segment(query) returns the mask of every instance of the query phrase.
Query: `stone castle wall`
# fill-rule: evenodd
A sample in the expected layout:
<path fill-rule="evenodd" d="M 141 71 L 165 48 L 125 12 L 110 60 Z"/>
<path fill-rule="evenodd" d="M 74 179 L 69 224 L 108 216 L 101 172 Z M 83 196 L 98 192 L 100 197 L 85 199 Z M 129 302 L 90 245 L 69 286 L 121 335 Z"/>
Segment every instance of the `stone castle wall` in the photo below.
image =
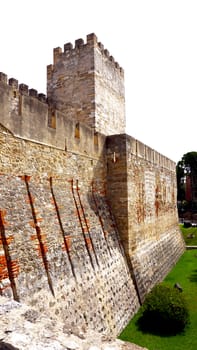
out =
<path fill-rule="evenodd" d="M 1 162 L 0 189 L 0 223 L 1 233 L 0 256 L 0 289 L 2 294 L 27 303 L 42 312 L 46 310 L 51 317 L 61 319 L 65 322 L 88 326 L 99 331 L 115 334 L 119 333 L 139 307 L 139 303 L 120 242 L 115 223 L 110 211 L 105 194 L 105 169 L 103 165 L 103 159 L 98 159 L 94 167 L 92 163 L 92 158 L 88 156 L 59 150 L 13 137 L 6 129 L 1 128 L 0 137 L 1 144 L 0 157 Z"/>
<path fill-rule="evenodd" d="M 91 34 L 87 38 L 87 44 L 77 39 L 74 50 L 71 45 L 66 43 L 63 54 L 59 48 L 54 50 L 54 65 L 48 67 L 48 96 L 43 95 L 12 78 L 8 80 L 6 74 L 0 73 L 0 252 L 0 293 L 24 302 L 35 308 L 67 323 L 84 325 L 99 331 L 117 335 L 124 327 L 137 310 L 146 293 L 165 276 L 184 251 L 184 245 L 178 227 L 178 220 L 176 208 L 176 179 L 174 163 L 142 143 L 123 133 L 125 128 L 123 71 L 98 41 L 96 36 Z"/>
<path fill-rule="evenodd" d="M 70 150 L 79 152 L 85 155 L 92 156 L 93 159 L 98 157 L 103 153 L 103 149 L 105 142 L 105 138 L 102 134 L 98 134 L 94 129 L 79 123 L 74 119 L 70 119 L 58 110 L 50 107 L 46 100 L 46 96 L 42 94 L 37 94 L 36 90 L 27 88 L 29 87 L 24 84 L 18 84 L 17 80 L 12 78 L 8 80 L 6 75 L 2 73 L 0 75 L 0 123 L 9 130 L 14 135 L 23 139 L 33 141 L 44 145 L 48 145 L 61 150 L 68 151 Z"/>
<path fill-rule="evenodd" d="M 118 228 L 121 233 L 122 242 L 125 250 L 130 268 L 133 272 L 134 281 L 141 301 L 143 301 L 146 294 L 154 285 L 162 280 L 176 262 L 183 252 L 185 248 L 184 243 L 179 231 L 176 203 L 176 179 L 175 164 L 168 159 L 142 143 L 127 135 L 116 135 L 108 137 L 107 142 L 107 161 L 108 165 L 107 182 L 108 196 L 112 210 L 115 216 Z"/>

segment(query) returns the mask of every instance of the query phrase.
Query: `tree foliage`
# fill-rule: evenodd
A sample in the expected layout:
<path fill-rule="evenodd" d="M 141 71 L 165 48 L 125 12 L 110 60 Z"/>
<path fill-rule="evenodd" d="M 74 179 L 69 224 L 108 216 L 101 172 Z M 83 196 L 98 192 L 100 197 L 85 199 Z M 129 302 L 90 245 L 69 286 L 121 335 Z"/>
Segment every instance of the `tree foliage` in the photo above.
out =
<path fill-rule="evenodd" d="M 184 154 L 182 158 L 182 166 L 184 167 L 185 171 L 191 173 L 195 173 L 196 175 L 197 171 L 197 152 L 187 152 L 189 153 Z"/>
<path fill-rule="evenodd" d="M 185 186 L 185 181 L 186 176 L 189 176 L 193 181 L 194 186 L 195 184 L 195 180 L 193 179 L 197 179 L 197 152 L 192 151 L 194 152 L 189 152 L 183 155 L 182 159 L 177 163 L 176 171 L 177 175 L 177 200 L 182 202 L 186 199 Z"/>

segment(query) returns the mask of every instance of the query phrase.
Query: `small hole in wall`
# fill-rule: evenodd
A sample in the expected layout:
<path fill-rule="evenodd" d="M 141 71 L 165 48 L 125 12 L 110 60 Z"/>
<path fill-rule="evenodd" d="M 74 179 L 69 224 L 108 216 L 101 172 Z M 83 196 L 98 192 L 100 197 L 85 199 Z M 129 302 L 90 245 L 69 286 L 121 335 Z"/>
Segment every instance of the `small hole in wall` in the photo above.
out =
<path fill-rule="evenodd" d="M 67 151 L 67 140 L 65 138 L 65 151 Z"/>
<path fill-rule="evenodd" d="M 80 125 L 78 122 L 75 126 L 75 138 L 78 138 L 79 140 L 80 136 Z"/>
<path fill-rule="evenodd" d="M 13 92 L 13 97 L 16 98 L 17 96 L 17 94 L 15 90 Z"/>

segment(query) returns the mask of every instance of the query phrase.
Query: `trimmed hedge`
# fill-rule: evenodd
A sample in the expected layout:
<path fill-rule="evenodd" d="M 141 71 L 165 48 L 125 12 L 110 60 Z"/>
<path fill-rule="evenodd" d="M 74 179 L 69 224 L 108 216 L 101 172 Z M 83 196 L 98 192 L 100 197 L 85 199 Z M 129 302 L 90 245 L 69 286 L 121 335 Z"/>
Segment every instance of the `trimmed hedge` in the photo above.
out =
<path fill-rule="evenodd" d="M 138 325 L 142 331 L 153 333 L 156 334 L 166 335 L 175 334 L 179 333 L 183 331 L 185 327 L 189 322 L 189 312 L 184 298 L 181 292 L 175 288 L 171 288 L 160 284 L 153 288 L 151 292 L 146 296 L 144 303 L 141 310 L 142 314 L 138 321 Z"/>

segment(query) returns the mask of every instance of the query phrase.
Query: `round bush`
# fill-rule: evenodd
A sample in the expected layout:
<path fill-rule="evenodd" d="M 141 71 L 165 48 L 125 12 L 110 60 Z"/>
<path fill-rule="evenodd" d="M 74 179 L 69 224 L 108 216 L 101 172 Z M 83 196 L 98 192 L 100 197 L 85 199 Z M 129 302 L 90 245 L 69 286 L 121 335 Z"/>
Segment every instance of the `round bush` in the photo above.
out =
<path fill-rule="evenodd" d="M 175 334 L 181 332 L 189 322 L 189 314 L 187 306 L 184 298 L 181 292 L 175 288 L 171 288 L 163 285 L 156 285 L 153 289 L 146 297 L 143 305 L 141 310 L 142 314 L 138 321 L 139 327 L 144 331 L 159 334 Z"/>

